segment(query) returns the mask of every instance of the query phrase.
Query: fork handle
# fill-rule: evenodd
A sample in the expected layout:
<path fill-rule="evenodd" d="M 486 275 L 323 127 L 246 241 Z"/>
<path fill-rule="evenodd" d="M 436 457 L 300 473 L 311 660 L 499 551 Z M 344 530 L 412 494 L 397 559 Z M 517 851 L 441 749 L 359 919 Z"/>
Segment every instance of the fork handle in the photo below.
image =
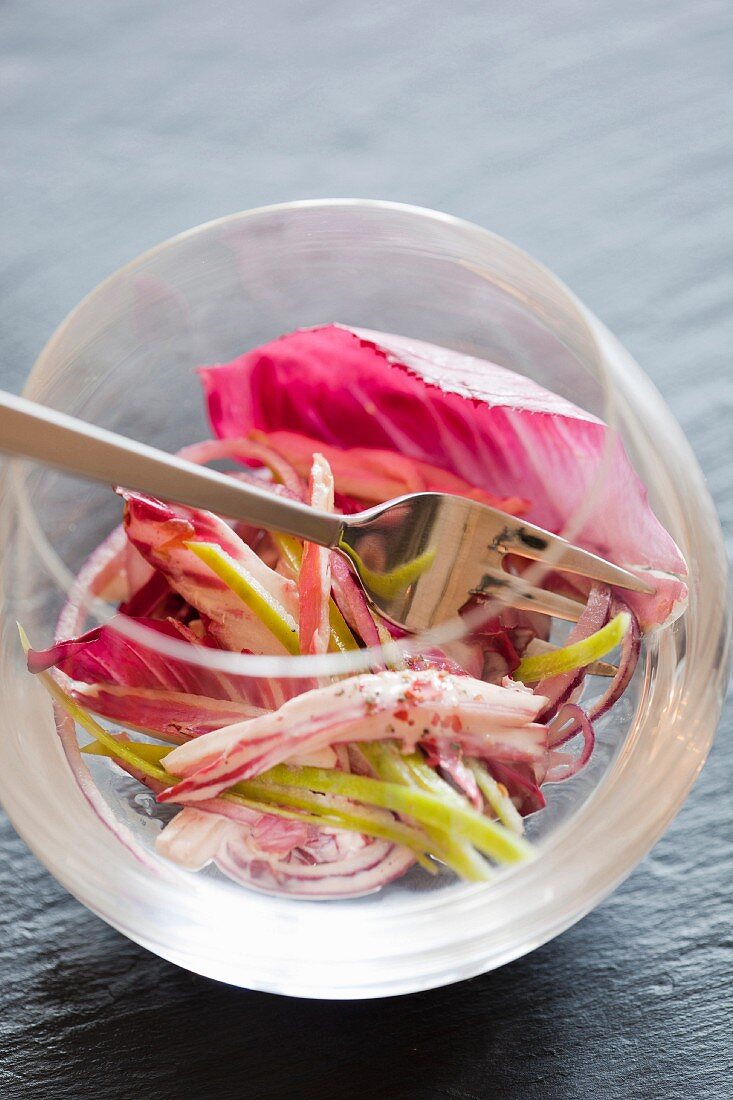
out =
<path fill-rule="evenodd" d="M 338 542 L 343 523 L 342 517 L 319 511 L 297 501 L 287 500 L 257 486 L 239 481 L 217 471 L 198 465 L 18 396 L 0 390 L 0 451 L 38 461 L 84 478 L 136 490 L 158 498 L 212 511 L 229 518 L 300 537 L 330 548 Z"/>

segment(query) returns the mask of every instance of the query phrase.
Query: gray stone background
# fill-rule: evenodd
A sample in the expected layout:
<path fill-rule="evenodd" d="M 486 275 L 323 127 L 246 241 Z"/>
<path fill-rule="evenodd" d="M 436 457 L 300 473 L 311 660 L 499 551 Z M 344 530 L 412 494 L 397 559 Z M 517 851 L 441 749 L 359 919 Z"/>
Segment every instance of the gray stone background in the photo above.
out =
<path fill-rule="evenodd" d="M 730 551 L 733 536 L 731 103 L 732 7 L 726 0 L 421 0 L 207 0 L 0 0 L 0 384 L 18 390 L 39 349 L 68 310 L 104 276 L 140 251 L 190 225 L 257 204 L 311 196 L 383 197 L 437 207 L 476 221 L 513 240 L 553 268 L 614 330 L 655 380 L 692 440 L 722 518 Z M 731 1095 L 733 727 L 730 705 L 706 769 L 673 827 L 628 881 L 594 913 L 553 943 L 496 973 L 444 990 L 381 1003 L 331 1004 L 300 1002 L 228 989 L 175 969 L 123 939 L 79 906 L 47 875 L 4 820 L 0 826 L 0 1093 L 8 1098 L 339 1097 L 722 1097 Z"/>

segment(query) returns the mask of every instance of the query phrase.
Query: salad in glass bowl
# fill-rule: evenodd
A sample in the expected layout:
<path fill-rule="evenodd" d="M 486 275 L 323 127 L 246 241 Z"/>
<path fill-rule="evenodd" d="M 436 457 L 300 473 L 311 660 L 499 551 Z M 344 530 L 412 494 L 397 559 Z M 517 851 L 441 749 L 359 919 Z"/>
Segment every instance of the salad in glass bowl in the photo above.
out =
<path fill-rule="evenodd" d="M 726 681 L 727 568 L 719 530 L 700 470 L 675 421 L 644 374 L 602 324 L 549 272 L 509 242 L 456 218 L 399 204 L 324 199 L 247 211 L 189 231 L 139 257 L 100 285 L 64 322 L 35 363 L 25 396 L 136 440 L 221 466 L 272 490 L 348 509 L 420 488 L 475 495 L 644 575 L 656 589 L 652 599 L 581 585 L 567 573 L 527 578 L 575 599 L 585 610 L 575 626 L 474 601 L 451 628 L 402 637 L 373 612 L 340 562 L 308 547 L 195 513 L 18 461 L 0 471 L 0 696 L 0 801 L 18 832 L 62 885 L 115 928 L 167 959 L 224 982 L 298 996 L 362 998 L 426 989 L 494 968 L 552 938 L 596 905 L 650 849 L 681 805 L 711 746 Z M 29 636 L 29 655 L 19 645 L 17 621 Z"/>
<path fill-rule="evenodd" d="M 553 641 L 549 616 L 497 605 L 479 594 L 466 601 L 462 637 L 413 652 L 408 635 L 375 612 L 342 556 L 323 547 L 118 487 L 124 518 L 81 568 L 50 647 L 32 650 L 23 633 L 29 666 L 54 696 L 61 743 L 81 789 L 100 817 L 141 860 L 149 858 L 110 811 L 87 769 L 90 756 L 107 757 L 176 811 L 156 838 L 157 853 L 193 872 L 210 864 L 249 888 L 301 898 L 347 898 L 375 891 L 419 864 L 426 875 L 453 874 L 472 883 L 490 881 L 496 866 L 533 858 L 533 846 L 523 837 L 526 817 L 543 812 L 546 785 L 568 781 L 589 762 L 595 745 L 594 723 L 621 698 L 636 668 L 643 632 L 680 614 L 686 598 L 684 557 L 656 518 L 622 447 L 598 418 L 504 368 L 424 342 L 333 324 L 293 332 L 200 373 L 213 438 L 186 446 L 182 456 L 199 463 L 228 460 L 232 475 L 323 510 L 350 513 L 413 491 L 451 492 L 561 531 L 598 483 L 580 534 L 581 544 L 651 581 L 652 595 L 618 591 L 568 573 L 547 571 L 543 584 L 575 599 L 582 610 L 562 646 Z M 161 654 L 130 634 L 136 627 L 190 647 L 266 656 L 370 651 L 368 672 L 254 683 Z M 89 629 L 82 607 L 89 595 L 116 601 L 117 616 Z M 600 673 L 608 676 L 606 688 L 586 703 L 586 679 Z M 74 722 L 91 737 L 79 749 Z M 598 481 L 603 461 L 611 463 L 610 476 Z M 617 666 L 603 661 L 617 649 Z"/>

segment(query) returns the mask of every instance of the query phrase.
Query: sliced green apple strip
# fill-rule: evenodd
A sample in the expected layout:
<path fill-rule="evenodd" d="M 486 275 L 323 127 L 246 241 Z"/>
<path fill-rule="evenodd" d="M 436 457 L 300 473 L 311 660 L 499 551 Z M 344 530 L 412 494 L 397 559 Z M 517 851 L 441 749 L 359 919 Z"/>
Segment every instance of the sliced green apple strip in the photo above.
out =
<path fill-rule="evenodd" d="M 159 767 L 164 773 L 167 781 L 172 778 L 169 772 L 162 767 L 162 762 L 171 750 L 172 746 L 133 741 L 120 741 L 112 737 L 116 747 L 124 746 L 130 748 L 130 753 L 134 755 L 139 763 Z M 102 756 L 115 759 L 124 759 L 130 763 L 129 757 L 124 757 L 114 748 L 98 741 L 94 741 L 82 747 L 81 752 L 87 755 Z M 145 768 L 141 767 L 137 769 L 147 774 Z"/>
<path fill-rule="evenodd" d="M 413 752 L 402 757 L 405 767 L 414 780 L 423 790 L 460 807 L 473 809 L 467 799 L 457 791 L 432 768 L 428 765 L 420 752 Z"/>
<path fill-rule="evenodd" d="M 285 809 L 306 811 L 317 816 L 320 823 L 364 833 L 405 845 L 417 853 L 431 853 L 469 881 L 486 881 L 489 872 L 483 861 L 460 859 L 462 853 L 453 838 L 436 829 L 429 834 L 397 821 L 388 821 L 378 812 L 325 802 L 321 795 L 345 795 L 343 791 L 325 791 L 316 794 L 307 778 L 300 781 L 297 772 L 317 772 L 325 781 L 320 786 L 339 786 L 338 779 L 355 780 L 361 777 L 323 769 L 300 769 L 280 768 L 285 773 L 286 783 L 278 782 L 282 777 L 269 772 L 255 779 L 238 783 L 219 797 L 273 813 Z M 110 743 L 86 746 L 82 751 L 91 754 L 120 758 L 143 773 L 168 785 L 175 783 L 177 779 L 161 767 L 162 761 L 171 750 L 168 746 L 120 742 L 108 735 Z M 378 782 L 377 786 L 386 787 L 391 785 Z M 456 855 L 461 866 L 454 866 Z"/>
<path fill-rule="evenodd" d="M 467 762 L 476 779 L 477 784 L 484 798 L 497 817 L 506 827 L 519 835 L 523 834 L 524 828 L 523 819 L 514 805 L 504 787 L 495 780 L 490 774 L 482 762 L 475 760 L 468 760 Z"/>
<path fill-rule="evenodd" d="M 353 560 L 363 581 L 374 592 L 384 597 L 392 598 L 401 594 L 431 566 L 435 558 L 436 550 L 430 548 L 415 558 L 390 571 L 383 573 L 372 570 L 366 566 L 357 553 L 350 545 L 342 541 L 340 546 L 344 553 Z"/>
<path fill-rule="evenodd" d="M 257 811 L 347 831 L 354 831 L 405 846 L 414 851 L 420 863 L 433 875 L 437 870 L 424 855 L 433 849 L 427 835 L 416 829 L 394 820 L 390 815 L 377 810 L 354 807 L 345 801 L 333 796 L 327 799 L 308 790 L 293 787 L 281 788 L 260 779 L 238 784 L 218 797 Z M 169 786 L 178 780 L 160 766 L 171 749 L 167 746 L 136 742 L 120 742 L 113 738 L 113 746 L 97 741 L 83 747 L 81 751 L 86 754 L 123 760 L 139 771 Z M 434 853 L 441 859 L 443 854 L 439 850 Z"/>
<path fill-rule="evenodd" d="M 280 554 L 295 577 L 299 574 L 302 559 L 302 544 L 296 537 L 275 532 L 271 532 L 271 538 L 279 550 Z"/>
<path fill-rule="evenodd" d="M 216 544 L 192 541 L 185 544 L 187 549 L 191 551 L 205 564 L 245 603 L 289 653 L 295 655 L 299 653 L 298 634 L 298 625 L 286 609 L 248 572 Z"/>
<path fill-rule="evenodd" d="M 468 806 L 462 806 L 422 790 L 405 788 L 401 785 L 328 769 L 277 765 L 264 774 L 274 783 L 284 786 L 295 785 L 324 793 L 340 794 L 352 800 L 375 806 L 380 806 L 409 817 L 422 825 L 432 826 L 458 835 L 468 841 L 485 854 L 500 862 L 515 862 L 531 858 L 534 854 L 531 846 L 498 823 L 486 818 Z"/>
<path fill-rule="evenodd" d="M 621 612 L 599 630 L 586 638 L 572 644 L 548 653 L 525 657 L 513 674 L 514 679 L 527 683 L 536 683 L 544 679 L 583 668 L 606 655 L 621 643 L 630 625 L 630 615 L 626 612 Z"/>
<path fill-rule="evenodd" d="M 442 860 L 442 852 L 423 831 L 395 820 L 391 815 L 382 815 L 376 808 L 355 806 L 351 803 L 332 796 L 325 803 L 322 797 L 306 788 L 292 786 L 282 787 L 262 779 L 239 783 L 220 797 L 247 805 L 256 801 L 258 807 L 264 807 L 263 812 L 280 813 L 283 809 L 306 811 L 311 817 L 312 823 L 366 834 L 408 847 L 413 851 L 421 864 L 431 873 L 435 873 L 435 868 L 425 856 L 432 853 Z"/>
<path fill-rule="evenodd" d="M 329 616 L 331 647 L 334 651 L 347 652 L 359 649 L 354 636 L 334 600 L 331 598 L 329 602 Z"/>
<path fill-rule="evenodd" d="M 424 830 L 430 838 L 444 853 L 444 862 L 462 878 L 471 881 L 488 881 L 494 876 L 486 862 L 475 850 L 470 843 L 455 837 L 446 831 L 425 825 Z M 422 785 L 400 750 L 390 742 L 367 742 L 357 745 L 360 751 L 380 779 L 412 788 Z M 452 795 L 456 793 L 445 784 Z"/>
<path fill-rule="evenodd" d="M 534 638 L 528 644 L 525 651 L 525 656 L 532 656 L 543 655 L 549 653 L 555 653 L 561 647 L 539 638 Z M 617 675 L 619 670 L 616 665 L 603 661 L 593 661 L 586 667 L 586 671 L 591 675 L 602 677 L 613 678 Z"/>
<path fill-rule="evenodd" d="M 423 790 L 433 794 L 437 797 L 445 799 L 455 805 L 462 807 L 470 806 L 469 802 L 448 783 L 431 767 L 425 761 L 424 757 L 417 751 L 404 756 L 405 764 Z"/>

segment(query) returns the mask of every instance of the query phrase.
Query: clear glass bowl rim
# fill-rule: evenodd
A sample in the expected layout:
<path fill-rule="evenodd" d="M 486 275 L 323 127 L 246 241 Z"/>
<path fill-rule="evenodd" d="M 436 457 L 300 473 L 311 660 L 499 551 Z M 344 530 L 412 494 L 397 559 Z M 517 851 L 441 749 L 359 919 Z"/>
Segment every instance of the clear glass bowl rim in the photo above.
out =
<path fill-rule="evenodd" d="M 654 647 L 674 651 L 674 641 L 669 630 L 650 640 L 644 689 L 650 707 L 641 706 L 617 764 L 588 801 L 543 844 L 541 860 L 503 876 L 491 889 L 465 887 L 447 896 L 418 896 L 385 922 L 376 907 L 350 923 L 365 948 L 363 958 L 354 959 L 340 942 L 340 905 L 313 905 L 299 909 L 294 949 L 311 939 L 319 945 L 310 959 L 258 949 L 244 950 L 233 968 L 225 947 L 228 924 L 241 920 L 241 911 L 227 908 L 203 925 L 193 889 L 181 900 L 175 926 L 151 925 L 145 914 L 165 912 L 171 884 L 153 879 L 121 851 L 117 869 L 136 904 L 120 907 L 116 875 L 101 863 L 95 842 L 71 861 L 32 800 L 0 779 L 1 798 L 18 832 L 67 889 L 108 922 L 161 956 L 223 981 L 296 996 L 358 998 L 404 993 L 466 978 L 511 960 L 558 934 L 600 901 L 653 845 L 677 811 L 704 762 L 716 727 L 725 685 L 730 627 L 725 563 L 719 531 L 701 473 L 684 437 L 653 386 L 603 326 L 578 303 L 603 360 L 610 363 L 615 395 L 632 423 L 637 403 L 652 409 L 647 423 L 666 465 L 665 487 L 671 492 L 691 571 L 689 609 L 685 620 L 688 660 L 675 663 L 675 677 L 664 688 L 666 703 L 655 686 Z M 266 210 L 362 202 L 358 200 L 307 200 L 228 216 L 170 239 L 144 255 L 168 248 L 212 225 L 235 221 Z M 250 918 L 265 934 L 268 922 L 289 926 L 281 906 L 253 906 Z M 448 220 L 492 239 L 495 235 L 445 215 L 397 204 L 366 201 L 365 205 L 403 210 Z M 646 799 L 651 778 L 646 757 L 650 737 L 663 738 L 654 776 L 657 800 Z M 62 326 L 46 345 L 29 379 L 28 391 L 49 357 Z M 93 290 L 64 324 L 95 300 Z M 144 257 L 131 261 L 121 272 L 132 270 Z M 404 939 L 404 922 L 410 923 L 410 935 Z M 221 945 L 209 941 L 222 931 Z"/>

